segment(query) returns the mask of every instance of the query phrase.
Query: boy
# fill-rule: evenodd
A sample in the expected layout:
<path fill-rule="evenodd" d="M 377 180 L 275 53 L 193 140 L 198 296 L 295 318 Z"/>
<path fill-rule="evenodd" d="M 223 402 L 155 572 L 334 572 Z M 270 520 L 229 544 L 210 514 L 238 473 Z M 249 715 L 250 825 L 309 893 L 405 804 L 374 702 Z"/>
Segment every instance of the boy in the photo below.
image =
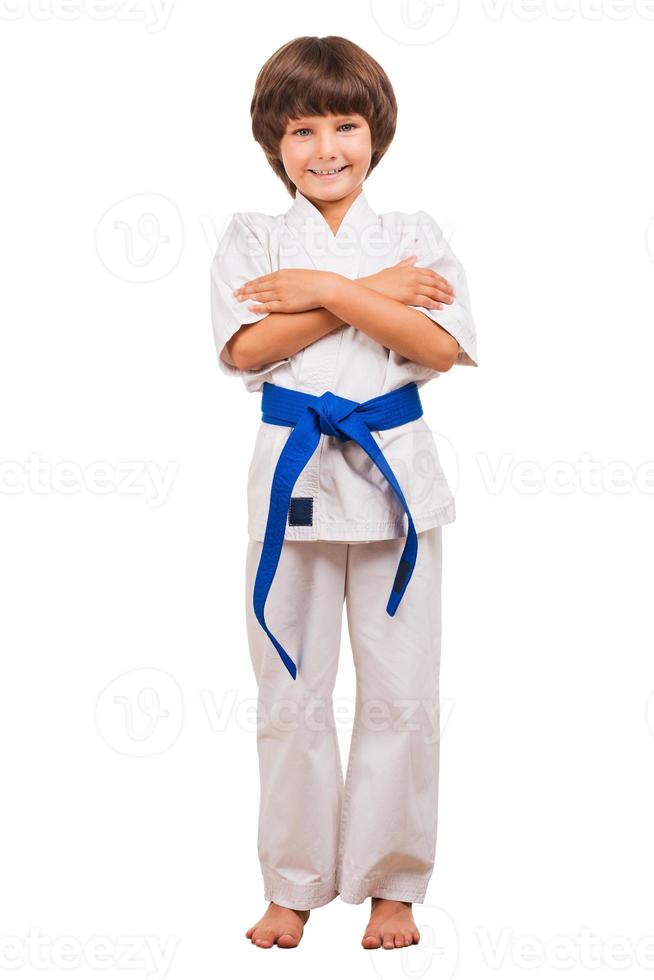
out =
<path fill-rule="evenodd" d="M 242 211 L 233 216 L 212 264 L 212 318 L 221 371 L 242 378 L 249 392 L 262 391 L 263 414 L 248 475 L 248 544 L 246 562 L 246 612 L 250 654 L 257 681 L 260 714 L 257 735 L 261 785 L 258 846 L 268 910 L 245 934 L 257 946 L 297 946 L 310 912 L 337 897 L 356 905 L 371 897 L 371 915 L 362 940 L 363 948 L 395 948 L 420 941 L 410 906 L 423 901 L 435 854 L 438 777 L 438 675 L 440 666 L 442 525 L 455 520 L 454 500 L 441 469 L 434 440 L 423 417 L 417 388 L 459 363 L 477 365 L 476 336 L 463 269 L 427 212 L 375 214 L 361 186 L 394 138 L 397 108 L 389 79 L 374 59 L 347 39 L 302 37 L 283 45 L 259 71 L 251 108 L 254 136 L 294 200 L 287 214 L 272 216 Z M 344 603 L 356 670 L 357 700 L 346 780 L 343 784 L 331 699 L 336 674 Z"/>

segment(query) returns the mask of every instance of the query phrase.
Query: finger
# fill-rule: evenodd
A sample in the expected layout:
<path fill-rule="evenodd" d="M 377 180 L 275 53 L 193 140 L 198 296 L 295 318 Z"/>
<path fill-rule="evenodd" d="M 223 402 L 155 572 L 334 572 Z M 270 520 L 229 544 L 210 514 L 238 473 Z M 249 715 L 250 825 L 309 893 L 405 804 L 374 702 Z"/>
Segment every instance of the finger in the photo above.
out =
<path fill-rule="evenodd" d="M 241 286 L 236 288 L 234 291 L 234 296 L 238 293 L 250 293 L 262 287 L 268 286 L 272 277 L 269 275 L 258 277 L 248 281 Z"/>
<path fill-rule="evenodd" d="M 433 288 L 436 288 L 454 295 L 454 288 L 448 281 L 438 274 L 431 273 L 427 279 L 423 279 L 422 282 L 429 285 Z M 430 269 L 425 271 L 430 272 Z"/>
<path fill-rule="evenodd" d="M 422 287 L 418 287 L 420 291 L 417 295 L 423 295 L 430 299 L 433 303 L 438 303 L 449 306 L 453 304 L 454 300 L 450 294 L 441 291 L 428 289 L 423 286 Z"/>
<path fill-rule="evenodd" d="M 285 312 L 282 302 L 276 301 L 271 301 L 264 303 L 259 303 L 248 307 L 248 310 L 256 313 L 263 312 L 267 313 L 278 312 Z"/>
<path fill-rule="evenodd" d="M 454 293 L 432 284 L 427 284 L 423 281 L 419 281 L 415 288 L 420 290 L 424 294 L 428 295 L 435 300 L 441 301 L 450 304 L 454 302 Z"/>
<path fill-rule="evenodd" d="M 444 304 L 434 300 L 430 296 L 419 294 L 415 298 L 416 302 L 411 304 L 411 305 L 424 307 L 428 309 L 442 309 Z"/>
<path fill-rule="evenodd" d="M 430 269 L 424 269 L 420 268 L 421 276 L 420 281 L 448 291 L 454 292 L 454 289 L 447 279 Z"/>
<path fill-rule="evenodd" d="M 274 300 L 276 297 L 276 291 L 269 289 L 267 290 L 261 289 L 248 294 L 249 295 L 241 295 L 236 297 L 239 302 L 243 302 L 247 300 L 252 301 L 268 302 Z"/>

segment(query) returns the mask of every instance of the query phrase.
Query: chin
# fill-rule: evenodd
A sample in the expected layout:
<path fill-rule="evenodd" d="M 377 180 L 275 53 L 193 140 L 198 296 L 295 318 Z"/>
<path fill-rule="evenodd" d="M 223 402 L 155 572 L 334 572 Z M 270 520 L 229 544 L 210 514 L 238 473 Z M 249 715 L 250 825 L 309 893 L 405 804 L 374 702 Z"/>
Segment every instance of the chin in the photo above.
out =
<path fill-rule="evenodd" d="M 301 181 L 296 183 L 296 187 L 299 187 L 303 194 L 324 197 L 332 197 L 339 199 L 346 196 L 361 184 L 361 178 L 349 176 L 345 179 L 341 181 L 327 182 L 329 181 L 322 182 L 303 175 Z"/>

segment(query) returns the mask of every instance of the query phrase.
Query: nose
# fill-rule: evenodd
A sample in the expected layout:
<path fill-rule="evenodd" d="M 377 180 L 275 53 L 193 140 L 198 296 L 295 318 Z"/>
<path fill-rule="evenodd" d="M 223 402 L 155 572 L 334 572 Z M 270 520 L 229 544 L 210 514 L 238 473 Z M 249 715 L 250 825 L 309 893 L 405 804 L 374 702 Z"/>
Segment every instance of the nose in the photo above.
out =
<path fill-rule="evenodd" d="M 327 130 L 319 135 L 318 140 L 318 157 L 321 159 L 328 158 L 332 158 L 336 156 L 335 149 L 335 136 Z"/>

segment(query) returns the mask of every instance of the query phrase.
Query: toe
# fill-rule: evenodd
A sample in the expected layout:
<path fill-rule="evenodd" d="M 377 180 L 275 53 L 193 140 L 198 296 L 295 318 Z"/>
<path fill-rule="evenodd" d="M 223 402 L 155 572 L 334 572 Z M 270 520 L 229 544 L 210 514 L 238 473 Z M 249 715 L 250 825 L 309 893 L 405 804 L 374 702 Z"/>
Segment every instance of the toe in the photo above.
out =
<path fill-rule="evenodd" d="M 420 939 L 420 934 L 417 930 L 413 932 L 413 940 L 415 944 L 419 943 Z"/>
<path fill-rule="evenodd" d="M 404 936 L 404 944 L 407 945 L 411 945 L 413 942 L 413 938 L 411 934 L 409 933 L 405 933 Z"/>
<path fill-rule="evenodd" d="M 395 948 L 399 948 L 404 946 L 404 935 L 397 933 L 394 938 Z"/>
<path fill-rule="evenodd" d="M 288 932 L 285 932 L 280 935 L 277 941 L 279 946 L 283 948 L 289 948 L 297 946 L 299 941 L 299 937 Z"/>
<path fill-rule="evenodd" d="M 253 942 L 257 945 L 264 948 L 268 948 L 272 946 L 274 942 L 274 934 L 272 930 L 257 930 L 257 931 L 253 938 Z"/>
<path fill-rule="evenodd" d="M 370 949 L 375 948 L 379 948 L 381 944 L 381 940 L 379 934 L 371 932 L 367 932 L 364 936 L 362 941 L 362 945 L 366 948 Z"/>
<path fill-rule="evenodd" d="M 395 947 L 393 934 L 389 933 L 383 935 L 383 948 L 393 948 Z"/>

